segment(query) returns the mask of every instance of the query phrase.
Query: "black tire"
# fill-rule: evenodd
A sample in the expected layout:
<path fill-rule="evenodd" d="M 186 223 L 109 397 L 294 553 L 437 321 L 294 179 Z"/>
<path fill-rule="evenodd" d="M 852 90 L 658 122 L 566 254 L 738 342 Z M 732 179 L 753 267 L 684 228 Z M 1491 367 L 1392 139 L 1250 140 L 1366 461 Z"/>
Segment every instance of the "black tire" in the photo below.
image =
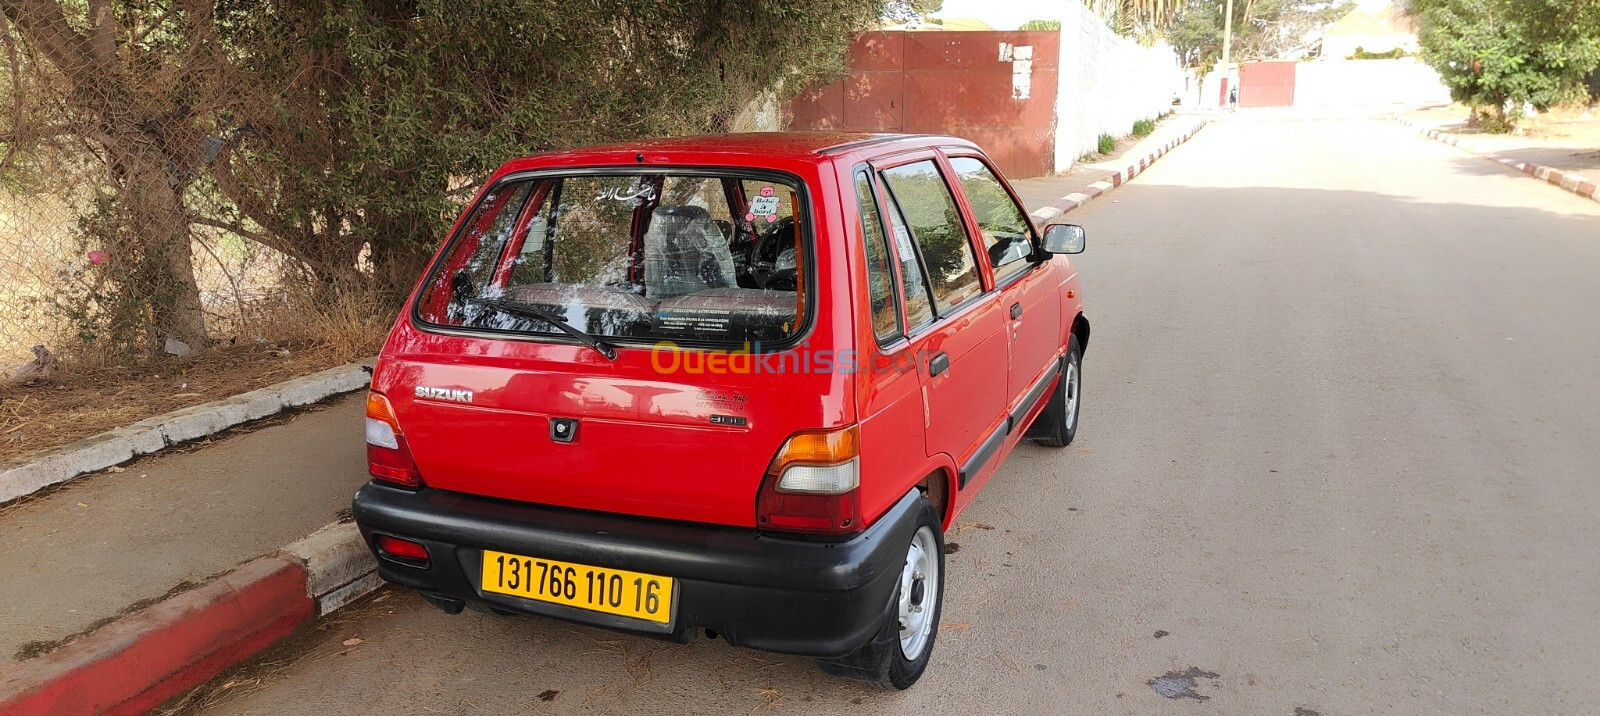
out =
<path fill-rule="evenodd" d="M 933 504 L 924 497 L 918 500 L 917 531 L 926 528 L 931 531 L 938 571 L 931 615 L 931 629 L 916 658 L 907 660 L 901 646 L 898 611 L 893 605 L 899 604 L 901 589 L 897 580 L 885 618 L 878 631 L 869 642 L 851 653 L 841 657 L 817 660 L 821 669 L 831 675 L 859 680 L 885 689 L 904 690 L 915 684 L 925 671 L 935 644 L 942 612 L 945 578 L 944 544 L 940 518 Z"/>
<path fill-rule="evenodd" d="M 1082 354 L 1077 337 L 1069 337 L 1067 352 L 1067 364 L 1070 368 L 1070 373 L 1063 373 L 1047 405 L 1035 421 L 1034 427 L 1031 431 L 1039 445 L 1059 448 L 1067 446 L 1073 441 L 1081 414 L 1082 406 L 1081 392 L 1082 386 Z M 1067 409 L 1069 390 L 1076 391 L 1076 408 L 1069 417 Z M 1075 376 L 1076 380 L 1069 385 L 1069 376 Z"/>

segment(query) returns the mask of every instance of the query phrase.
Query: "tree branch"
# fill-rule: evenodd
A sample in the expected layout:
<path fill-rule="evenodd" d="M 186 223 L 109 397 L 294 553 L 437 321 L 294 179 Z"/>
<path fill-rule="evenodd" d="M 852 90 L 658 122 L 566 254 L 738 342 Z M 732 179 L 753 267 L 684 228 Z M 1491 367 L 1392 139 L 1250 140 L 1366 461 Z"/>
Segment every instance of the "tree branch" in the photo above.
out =
<path fill-rule="evenodd" d="M 202 216 L 193 216 L 190 220 L 195 224 L 221 229 L 250 240 L 283 254 L 298 261 L 310 263 L 294 246 L 266 233 L 251 230 L 236 222 L 226 222 Z"/>
<path fill-rule="evenodd" d="M 29 45 L 45 57 L 77 87 L 91 87 L 98 78 L 110 72 L 111 68 L 96 61 L 89 39 L 71 27 L 67 21 L 60 3 L 49 0 L 0 0 L 0 9 L 25 38 Z"/>

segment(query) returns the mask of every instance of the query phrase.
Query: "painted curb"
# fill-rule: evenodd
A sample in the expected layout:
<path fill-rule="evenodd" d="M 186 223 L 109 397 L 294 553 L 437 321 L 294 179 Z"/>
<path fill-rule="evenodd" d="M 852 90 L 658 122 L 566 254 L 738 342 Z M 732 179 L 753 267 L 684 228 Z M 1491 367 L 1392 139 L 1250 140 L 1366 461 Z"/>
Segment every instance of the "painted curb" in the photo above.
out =
<path fill-rule="evenodd" d="M 339 522 L 328 525 L 287 547 L 283 550 L 305 568 L 307 575 L 307 594 L 316 604 L 318 616 L 325 615 L 376 589 L 381 583 L 376 571 L 374 559 L 354 522 Z"/>
<path fill-rule="evenodd" d="M 313 617 L 313 602 L 305 597 L 306 575 L 298 563 L 277 557 L 265 557 L 253 561 L 198 588 L 174 596 L 122 618 L 48 654 L 29 660 L 0 678 L 0 713 L 16 716 L 56 714 L 140 714 L 218 674 L 223 668 L 254 655 Z"/>
<path fill-rule="evenodd" d="M 163 414 L 0 465 L 0 504 L 31 494 L 41 489 L 66 482 L 79 476 L 114 466 L 138 456 L 154 453 L 171 446 L 211 435 L 241 424 L 273 415 L 287 408 L 311 404 L 332 396 L 361 389 L 369 385 L 371 360 L 341 366 L 219 400 Z"/>
<path fill-rule="evenodd" d="M 1186 132 L 1160 146 L 1119 171 L 1105 175 L 1103 179 L 1091 183 L 1082 191 L 1067 194 L 1051 205 L 1033 211 L 1029 215 L 1038 221 L 1047 223 L 1126 183 L 1149 168 L 1159 158 L 1190 139 L 1210 121 L 1201 118 Z"/>
<path fill-rule="evenodd" d="M 1552 167 L 1524 162 L 1491 153 L 1477 151 L 1461 144 L 1457 135 L 1437 130 L 1396 115 L 1395 121 L 1414 130 L 1427 137 L 1455 147 L 1467 153 L 1493 161 L 1543 181 L 1560 189 L 1591 200 L 1600 201 L 1600 179 L 1591 179 L 1574 172 L 1556 169 Z"/>
<path fill-rule="evenodd" d="M 379 586 L 374 561 L 354 523 L 333 523 L 292 544 L 279 553 L 258 558 L 191 591 L 180 593 L 115 621 L 49 653 L 18 665 L 0 677 L 0 713 L 17 716 L 53 714 L 140 714 L 208 680 L 226 668 L 250 658 L 319 616 L 326 615 Z"/>

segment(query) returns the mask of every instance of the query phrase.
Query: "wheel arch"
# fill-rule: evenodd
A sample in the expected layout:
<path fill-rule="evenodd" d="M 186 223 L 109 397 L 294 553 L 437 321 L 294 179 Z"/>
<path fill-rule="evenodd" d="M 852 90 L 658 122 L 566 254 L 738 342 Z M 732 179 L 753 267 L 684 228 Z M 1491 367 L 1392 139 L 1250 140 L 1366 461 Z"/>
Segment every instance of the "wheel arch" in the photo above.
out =
<path fill-rule="evenodd" d="M 953 517 L 953 510 L 958 489 L 955 472 L 948 467 L 942 465 L 935 468 L 916 484 L 916 488 L 933 503 L 941 518 L 941 523 L 947 530 Z"/>

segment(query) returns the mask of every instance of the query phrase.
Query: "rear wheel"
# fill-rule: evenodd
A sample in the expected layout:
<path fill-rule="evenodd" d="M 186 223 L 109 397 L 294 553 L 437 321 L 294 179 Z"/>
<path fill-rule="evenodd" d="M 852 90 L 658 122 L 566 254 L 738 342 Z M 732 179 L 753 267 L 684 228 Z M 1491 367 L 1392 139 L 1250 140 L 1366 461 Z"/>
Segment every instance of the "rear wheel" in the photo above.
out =
<path fill-rule="evenodd" d="M 891 599 L 893 608 L 879 630 L 869 642 L 848 655 L 839 658 L 819 660 L 819 664 L 825 673 L 861 680 L 888 689 L 906 689 L 915 684 L 927 667 L 937 634 L 942 608 L 944 574 L 943 565 L 944 547 L 941 524 L 936 509 L 926 498 L 920 498 L 917 508 L 919 515 L 917 527 L 907 547 L 905 562 Z"/>
<path fill-rule="evenodd" d="M 1082 363 L 1081 350 L 1077 338 L 1073 336 L 1069 338 L 1065 369 L 1049 402 L 1035 421 L 1035 428 L 1031 431 L 1039 444 L 1050 447 L 1066 447 L 1074 439 L 1077 428 L 1081 401 Z"/>

